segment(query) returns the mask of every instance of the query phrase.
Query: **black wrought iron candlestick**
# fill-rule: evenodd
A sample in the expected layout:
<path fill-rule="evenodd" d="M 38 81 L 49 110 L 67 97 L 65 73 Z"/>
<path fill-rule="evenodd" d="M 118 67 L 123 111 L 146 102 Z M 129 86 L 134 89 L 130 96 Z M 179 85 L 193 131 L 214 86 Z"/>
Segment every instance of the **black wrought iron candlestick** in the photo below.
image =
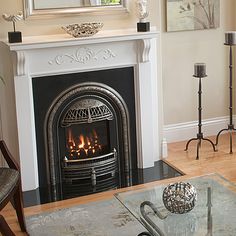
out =
<path fill-rule="evenodd" d="M 232 135 L 234 131 L 236 131 L 235 127 L 234 129 L 233 118 L 233 70 L 232 51 L 232 46 L 235 45 L 236 45 L 236 32 L 226 32 L 225 35 L 225 44 L 223 45 L 226 45 L 230 47 L 229 52 L 229 76 L 229 104 L 229 121 L 228 128 L 223 129 L 219 131 L 216 137 L 216 141 L 215 146 L 219 145 L 218 144 L 220 134 L 224 131 L 229 131 L 230 135 L 230 154 L 232 154 L 233 153 L 232 148 Z"/>
<path fill-rule="evenodd" d="M 210 142 L 212 146 L 214 151 L 216 151 L 214 143 L 209 139 L 203 137 L 203 134 L 201 129 L 202 127 L 202 113 L 201 98 L 202 90 L 201 79 L 205 77 L 207 77 L 206 72 L 206 67 L 205 63 L 195 63 L 194 68 L 194 73 L 193 77 L 198 78 L 199 78 L 199 82 L 198 99 L 198 119 L 199 117 L 198 124 L 198 129 L 197 138 L 193 138 L 188 141 L 186 145 L 185 151 L 189 150 L 188 149 L 188 147 L 191 141 L 198 140 L 197 147 L 197 154 L 196 159 L 199 159 L 199 149 L 201 146 L 202 139 L 203 140 Z"/>

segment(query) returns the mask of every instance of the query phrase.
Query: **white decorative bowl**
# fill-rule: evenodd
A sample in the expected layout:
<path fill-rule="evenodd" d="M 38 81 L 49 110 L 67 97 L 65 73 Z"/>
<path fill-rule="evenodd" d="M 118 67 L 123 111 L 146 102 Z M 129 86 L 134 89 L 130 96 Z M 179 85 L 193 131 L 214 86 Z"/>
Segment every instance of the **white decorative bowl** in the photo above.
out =
<path fill-rule="evenodd" d="M 86 37 L 91 36 L 95 34 L 100 31 L 103 26 L 103 23 L 82 23 L 80 24 L 71 24 L 66 26 L 62 26 L 62 27 L 66 32 L 74 37 Z"/>

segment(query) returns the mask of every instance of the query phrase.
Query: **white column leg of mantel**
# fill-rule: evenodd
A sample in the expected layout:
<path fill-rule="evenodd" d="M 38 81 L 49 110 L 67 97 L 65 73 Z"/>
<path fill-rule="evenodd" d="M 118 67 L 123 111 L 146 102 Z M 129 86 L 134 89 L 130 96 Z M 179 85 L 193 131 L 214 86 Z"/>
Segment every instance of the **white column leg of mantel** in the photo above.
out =
<path fill-rule="evenodd" d="M 23 191 L 33 190 L 39 187 L 38 178 L 38 170 L 37 159 L 36 144 L 34 115 L 33 100 L 28 98 L 33 98 L 32 91 L 32 84 L 31 81 L 33 80 L 26 75 L 22 76 L 15 76 L 14 81 L 15 79 L 15 86 L 16 106 L 17 118 L 18 134 L 20 158 L 20 162 L 22 177 L 22 185 Z"/>
<path fill-rule="evenodd" d="M 155 54 L 160 54 L 159 50 L 157 53 L 157 45 L 159 45 L 159 38 L 155 39 L 151 39 L 150 61 L 150 65 L 151 67 L 149 68 L 150 72 L 151 85 L 152 97 L 151 102 L 152 100 L 152 113 L 151 115 L 153 120 L 152 127 L 152 132 L 153 152 L 153 156 L 154 162 L 160 160 L 160 143 L 159 136 L 160 138 L 159 127 L 159 123 L 158 125 L 159 119 L 159 101 L 158 96 L 159 98 L 158 89 L 158 80 L 160 80 L 160 69 L 161 71 L 160 64 L 160 60 L 159 62 L 157 61 L 160 57 Z"/>
<path fill-rule="evenodd" d="M 141 156 L 139 156 L 138 165 L 139 168 L 145 168 L 154 166 L 154 162 L 159 159 L 158 122 L 158 103 L 157 94 L 156 67 L 151 63 L 156 63 L 156 61 L 151 61 L 150 58 L 155 59 L 155 56 L 149 55 L 150 59 L 146 58 L 144 62 L 140 62 L 137 66 L 138 73 L 139 99 L 143 99 L 140 102 L 140 119 L 139 123 L 141 126 L 138 135 L 141 135 L 142 148 L 141 152 Z M 150 50 L 151 48 L 150 54 L 156 53 L 156 49 L 155 40 L 150 40 Z"/>

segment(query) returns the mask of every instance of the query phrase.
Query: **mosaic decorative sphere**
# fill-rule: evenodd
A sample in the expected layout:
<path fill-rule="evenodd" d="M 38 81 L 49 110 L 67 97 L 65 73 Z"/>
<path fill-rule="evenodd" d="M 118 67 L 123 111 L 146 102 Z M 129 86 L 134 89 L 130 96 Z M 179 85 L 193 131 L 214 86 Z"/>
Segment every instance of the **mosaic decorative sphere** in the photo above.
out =
<path fill-rule="evenodd" d="M 164 189 L 162 199 L 163 197 L 163 202 L 167 210 L 169 210 L 171 213 L 182 214 L 186 213 L 190 211 L 194 208 L 197 199 L 197 195 L 195 187 L 189 183 L 179 182 L 169 185 Z"/>

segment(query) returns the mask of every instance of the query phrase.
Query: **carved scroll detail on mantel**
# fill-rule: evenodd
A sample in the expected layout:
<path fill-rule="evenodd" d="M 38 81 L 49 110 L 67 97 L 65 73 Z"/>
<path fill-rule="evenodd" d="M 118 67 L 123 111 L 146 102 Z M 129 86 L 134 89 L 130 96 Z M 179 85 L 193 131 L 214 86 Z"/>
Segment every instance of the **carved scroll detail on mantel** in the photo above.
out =
<path fill-rule="evenodd" d="M 116 55 L 109 49 L 102 49 L 98 51 L 97 52 L 89 48 L 85 47 L 75 50 L 77 51 L 73 54 L 70 54 L 58 55 L 53 59 L 48 61 L 49 64 L 51 65 L 55 64 L 60 65 L 66 63 L 75 63 L 75 62 L 84 64 L 92 60 L 96 60 L 97 61 L 99 59 L 107 60 L 115 57 Z"/>
<path fill-rule="evenodd" d="M 16 74 L 17 76 L 21 76 L 26 75 L 26 66 L 25 53 L 22 51 L 17 51 L 16 54 L 16 58 L 17 56 L 16 61 L 17 61 L 16 66 Z"/>
<path fill-rule="evenodd" d="M 140 62 L 149 62 L 150 60 L 149 55 L 150 57 L 150 53 L 151 43 L 150 39 L 143 39 L 139 41 L 140 55 Z"/>

